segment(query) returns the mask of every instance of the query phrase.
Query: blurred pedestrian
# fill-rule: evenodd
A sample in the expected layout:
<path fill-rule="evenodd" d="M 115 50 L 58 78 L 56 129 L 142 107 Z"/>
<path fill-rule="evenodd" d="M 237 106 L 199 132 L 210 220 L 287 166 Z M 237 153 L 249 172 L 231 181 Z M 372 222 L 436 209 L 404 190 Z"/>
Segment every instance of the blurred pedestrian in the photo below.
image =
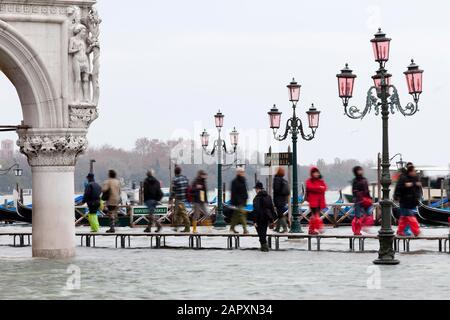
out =
<path fill-rule="evenodd" d="M 414 166 L 407 167 L 406 175 L 402 176 L 402 177 L 397 184 L 394 194 L 396 199 L 399 199 L 400 207 L 400 218 L 397 232 L 399 236 L 405 236 L 405 229 L 408 225 L 415 236 L 420 236 L 420 228 L 416 216 L 417 209 L 422 193 L 422 186 L 419 180 L 416 170 Z"/>
<path fill-rule="evenodd" d="M 172 223 L 174 231 L 178 231 L 178 225 L 180 221 L 184 226 L 183 232 L 188 233 L 190 232 L 190 221 L 186 210 L 185 203 L 187 199 L 187 191 L 189 187 L 189 182 L 187 178 L 183 175 L 181 167 L 176 166 L 174 170 L 175 176 L 172 181 L 172 188 L 169 201 L 171 205 L 174 201 L 174 210 L 173 219 Z"/>
<path fill-rule="evenodd" d="M 87 178 L 87 182 L 84 193 L 82 202 L 87 204 L 89 211 L 88 215 L 88 219 L 90 226 L 92 232 L 98 232 L 100 227 L 97 215 L 101 205 L 101 199 L 102 189 L 100 185 L 95 182 L 95 177 L 93 173 L 89 173 L 86 178 Z"/>
<path fill-rule="evenodd" d="M 155 211 L 157 206 L 159 202 L 163 197 L 163 191 L 162 193 L 160 182 L 154 177 L 155 173 L 153 169 L 152 169 L 147 172 L 147 176 L 143 184 L 144 202 L 147 207 L 149 211 L 148 220 L 148 227 L 143 231 L 149 234 L 154 223 L 156 226 L 156 233 L 160 232 L 162 227 L 160 222 L 155 217 Z"/>
<path fill-rule="evenodd" d="M 115 233 L 115 229 L 116 221 L 118 213 L 119 206 L 121 202 L 121 191 L 120 182 L 117 178 L 117 173 L 113 170 L 109 170 L 108 175 L 108 179 L 104 183 L 102 187 L 102 200 L 105 201 L 108 212 L 110 223 L 110 229 L 105 232 L 109 233 Z"/>
<path fill-rule="evenodd" d="M 238 233 L 235 228 L 238 224 L 242 224 L 244 232 L 244 234 L 248 234 L 247 225 L 247 217 L 244 210 L 247 204 L 248 198 L 249 198 L 248 193 L 247 184 L 245 176 L 245 170 L 241 167 L 236 170 L 236 176 L 231 185 L 231 204 L 236 208 L 233 213 L 231 220 L 231 224 L 230 231 L 234 233 Z"/>
<path fill-rule="evenodd" d="M 355 216 L 352 222 L 352 230 L 355 235 L 362 235 L 361 230 L 368 231 L 368 228 L 374 225 L 374 221 L 371 209 L 373 205 L 373 201 L 370 194 L 368 182 L 364 175 L 364 170 L 361 166 L 357 166 L 353 169 L 354 177 L 352 185 L 353 201 L 355 205 L 354 212 Z"/>
<path fill-rule="evenodd" d="M 325 194 L 327 190 L 327 186 L 322 177 L 321 173 L 317 167 L 313 167 L 310 171 L 310 178 L 306 182 L 306 199 L 309 204 L 311 212 L 311 217 L 309 223 L 309 235 L 317 235 L 323 231 L 323 222 L 321 218 L 321 212 L 326 206 Z"/>
<path fill-rule="evenodd" d="M 193 225 L 193 233 L 197 233 L 197 228 L 198 220 L 200 219 L 201 215 L 208 216 L 208 212 L 206 206 L 208 202 L 207 195 L 207 179 L 208 175 L 204 170 L 200 170 L 197 175 L 197 176 L 192 185 L 193 197 L 193 205 L 194 209 L 192 225 Z"/>
<path fill-rule="evenodd" d="M 269 247 L 267 243 L 267 230 L 270 223 L 273 223 L 277 216 L 272 199 L 265 189 L 261 182 L 257 182 L 255 186 L 256 195 L 253 201 L 253 214 L 252 214 L 255 224 L 256 229 L 258 234 L 262 252 L 269 252 Z"/>
<path fill-rule="evenodd" d="M 288 229 L 287 218 L 285 214 L 288 209 L 288 204 L 290 193 L 290 187 L 287 180 L 285 178 L 285 171 L 282 167 L 278 168 L 278 169 L 273 182 L 273 191 L 274 203 L 277 213 L 277 220 L 275 230 L 277 232 L 287 233 Z"/>

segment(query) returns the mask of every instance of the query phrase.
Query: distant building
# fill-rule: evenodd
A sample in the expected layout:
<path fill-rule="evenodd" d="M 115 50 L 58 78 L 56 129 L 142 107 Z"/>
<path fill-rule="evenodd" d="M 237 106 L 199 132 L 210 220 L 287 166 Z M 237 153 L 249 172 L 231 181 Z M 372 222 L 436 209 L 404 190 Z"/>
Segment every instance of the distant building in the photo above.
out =
<path fill-rule="evenodd" d="M 2 142 L 1 140 L 0 157 L 2 159 L 9 159 L 13 158 L 14 154 L 14 141 L 12 140 L 3 140 Z"/>

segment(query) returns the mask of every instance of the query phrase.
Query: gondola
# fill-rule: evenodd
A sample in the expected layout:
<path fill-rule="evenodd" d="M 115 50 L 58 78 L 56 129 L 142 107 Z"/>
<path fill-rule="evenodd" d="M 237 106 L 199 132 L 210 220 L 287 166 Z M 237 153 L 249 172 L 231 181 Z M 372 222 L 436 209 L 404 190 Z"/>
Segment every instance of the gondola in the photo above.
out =
<path fill-rule="evenodd" d="M 0 206 L 0 221 L 17 222 L 31 223 L 31 216 L 32 214 L 31 209 L 27 210 L 26 208 L 21 208 L 21 210 L 17 209 L 14 207 L 10 207 Z"/>
<path fill-rule="evenodd" d="M 427 205 L 421 202 L 419 206 L 418 217 L 421 223 L 426 225 L 441 226 L 449 226 L 450 213 L 450 209 L 444 209 L 436 207 Z"/>

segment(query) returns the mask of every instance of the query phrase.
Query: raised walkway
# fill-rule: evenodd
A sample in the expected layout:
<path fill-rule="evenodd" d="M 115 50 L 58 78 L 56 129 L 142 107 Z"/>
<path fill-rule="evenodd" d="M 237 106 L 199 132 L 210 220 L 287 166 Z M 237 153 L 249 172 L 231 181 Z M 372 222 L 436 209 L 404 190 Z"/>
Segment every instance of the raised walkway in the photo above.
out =
<path fill-rule="evenodd" d="M 241 239 L 248 238 L 258 238 L 257 234 L 250 234 L 246 235 L 221 232 L 211 233 L 186 233 L 164 232 L 160 233 L 126 232 L 120 231 L 115 233 L 105 233 L 77 232 L 76 235 L 79 238 L 81 247 L 96 247 L 96 238 L 109 238 L 114 240 L 115 248 L 132 248 L 132 238 L 145 238 L 149 239 L 149 247 L 155 249 L 168 248 L 167 243 L 169 238 L 182 238 L 187 240 L 187 248 L 194 249 L 201 249 L 204 241 L 214 238 L 226 238 L 227 250 L 240 249 Z M 348 241 L 348 247 L 350 252 L 358 251 L 365 252 L 365 244 L 367 240 L 378 240 L 378 235 L 361 235 L 363 236 L 323 234 L 319 235 L 269 233 L 268 236 L 269 247 L 275 250 L 280 250 L 280 239 L 299 240 L 307 240 L 307 251 L 321 251 L 323 246 L 323 240 L 330 239 L 341 239 Z M 396 237 L 394 243 L 394 248 L 398 253 L 402 250 L 405 252 L 411 252 L 411 243 L 419 241 L 436 241 L 438 252 L 450 252 L 450 235 L 444 236 Z M 32 232 L 0 232 L 0 237 L 8 237 L 12 239 L 12 246 L 17 247 L 24 247 L 32 245 Z"/>

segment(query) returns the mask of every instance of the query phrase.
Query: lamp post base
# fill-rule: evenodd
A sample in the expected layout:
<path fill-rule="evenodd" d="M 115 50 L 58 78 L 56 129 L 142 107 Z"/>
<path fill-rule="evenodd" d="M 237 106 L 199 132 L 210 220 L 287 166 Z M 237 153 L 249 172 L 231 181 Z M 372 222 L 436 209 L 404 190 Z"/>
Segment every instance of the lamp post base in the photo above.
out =
<path fill-rule="evenodd" d="M 226 229 L 227 225 L 224 218 L 223 214 L 218 214 L 216 218 L 216 220 L 213 226 L 214 226 L 214 229 L 222 229 L 220 230 Z"/>
<path fill-rule="evenodd" d="M 400 261 L 395 259 L 380 259 L 380 258 L 375 260 L 372 262 L 376 265 L 396 265 L 400 264 Z"/>
<path fill-rule="evenodd" d="M 372 262 L 377 265 L 396 265 L 401 262 L 395 258 L 395 252 L 393 248 L 393 244 L 395 237 L 395 233 L 391 230 L 385 230 L 381 229 L 379 233 L 379 243 L 380 241 L 379 258 Z"/>
<path fill-rule="evenodd" d="M 294 219 L 292 223 L 292 224 L 291 228 L 290 233 L 295 234 L 300 234 L 304 233 L 301 227 L 301 224 L 299 220 L 298 219 Z"/>

